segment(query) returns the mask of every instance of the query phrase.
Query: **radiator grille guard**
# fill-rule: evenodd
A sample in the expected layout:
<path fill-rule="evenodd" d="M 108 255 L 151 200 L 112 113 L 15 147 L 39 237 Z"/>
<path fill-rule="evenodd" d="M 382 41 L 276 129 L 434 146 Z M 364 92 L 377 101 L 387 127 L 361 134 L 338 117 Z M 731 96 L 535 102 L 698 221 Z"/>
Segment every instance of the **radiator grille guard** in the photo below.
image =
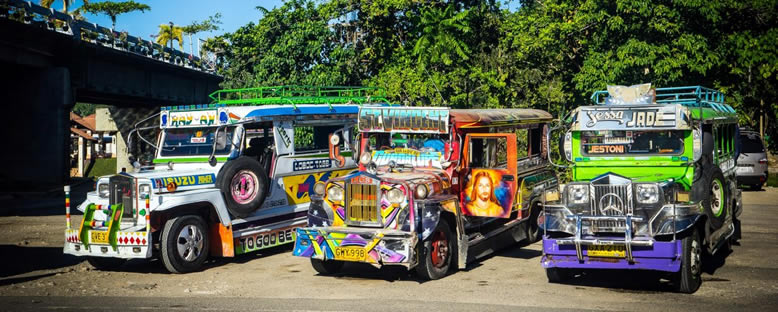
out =
<path fill-rule="evenodd" d="M 349 225 L 364 226 L 381 226 L 382 222 L 380 204 L 380 181 L 361 175 L 353 178 L 346 182 L 345 187 L 346 218 L 345 223 Z"/>
<path fill-rule="evenodd" d="M 134 217 L 136 192 L 133 178 L 121 175 L 116 175 L 109 178 L 109 192 L 110 190 L 109 201 L 109 205 L 119 204 L 123 204 L 123 210 L 122 219 L 129 220 Z"/>
<path fill-rule="evenodd" d="M 593 179 L 590 184 L 590 214 L 594 216 L 615 217 L 634 216 L 632 189 L 632 184 L 630 180 L 625 178 L 613 175 L 605 175 L 605 176 Z M 592 232 L 616 232 L 620 233 L 626 231 L 626 220 L 588 220 L 587 222 Z"/>

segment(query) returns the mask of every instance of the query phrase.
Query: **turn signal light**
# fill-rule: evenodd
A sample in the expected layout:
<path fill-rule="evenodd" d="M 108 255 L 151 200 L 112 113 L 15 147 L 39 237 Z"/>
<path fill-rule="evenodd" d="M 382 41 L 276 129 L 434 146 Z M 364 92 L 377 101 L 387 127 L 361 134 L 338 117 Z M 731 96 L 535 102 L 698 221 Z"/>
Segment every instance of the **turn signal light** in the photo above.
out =
<path fill-rule="evenodd" d="M 177 188 L 177 184 L 175 182 L 171 182 L 166 185 L 166 187 L 168 192 L 175 192 Z"/>

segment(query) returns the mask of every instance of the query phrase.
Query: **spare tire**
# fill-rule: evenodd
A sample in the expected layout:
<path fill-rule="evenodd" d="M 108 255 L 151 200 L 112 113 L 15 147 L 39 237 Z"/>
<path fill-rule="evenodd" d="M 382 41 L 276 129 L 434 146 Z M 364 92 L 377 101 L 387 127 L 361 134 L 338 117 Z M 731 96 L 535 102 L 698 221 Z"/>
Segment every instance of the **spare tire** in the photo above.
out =
<path fill-rule="evenodd" d="M 246 156 L 242 156 L 236 159 L 228 161 L 221 170 L 216 181 L 216 185 L 221 191 L 224 197 L 227 208 L 230 213 L 237 217 L 246 217 L 261 207 L 267 195 L 269 188 L 269 179 L 267 174 L 260 164 L 256 159 Z"/>
<path fill-rule="evenodd" d="M 706 199 L 702 201 L 705 214 L 708 216 L 710 225 L 712 230 L 718 230 L 724 225 L 727 217 L 728 208 L 730 200 L 729 192 L 727 187 L 728 185 L 720 169 L 715 166 L 708 174 L 706 178 L 706 187 L 708 190 L 708 195 Z"/>

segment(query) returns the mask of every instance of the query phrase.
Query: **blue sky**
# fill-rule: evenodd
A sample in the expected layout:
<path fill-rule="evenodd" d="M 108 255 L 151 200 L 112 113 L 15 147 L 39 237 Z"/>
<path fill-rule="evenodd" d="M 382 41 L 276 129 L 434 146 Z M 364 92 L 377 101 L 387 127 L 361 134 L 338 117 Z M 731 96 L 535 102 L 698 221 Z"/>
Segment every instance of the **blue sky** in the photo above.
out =
<path fill-rule="evenodd" d="M 172 21 L 177 25 L 186 25 L 196 21 L 202 21 L 218 12 L 222 14 L 220 31 L 196 34 L 200 40 L 227 32 L 231 32 L 250 22 L 257 22 L 261 17 L 261 12 L 255 7 L 262 6 L 270 10 L 275 7 L 279 7 L 283 4 L 284 0 L 231 0 L 217 1 L 195 0 L 134 0 L 137 2 L 144 3 L 150 6 L 151 10 L 144 13 L 138 12 L 129 13 L 117 16 L 116 31 L 126 31 L 132 35 L 148 40 L 154 40 L 150 35 L 158 33 L 158 26 Z M 105 27 L 111 27 L 110 17 L 102 15 L 85 14 L 87 20 Z M 58 10 L 62 10 L 62 0 L 56 0 L 52 7 Z M 75 9 L 83 4 L 82 0 L 76 0 L 70 9 Z M 189 39 L 184 37 L 184 51 L 189 52 Z M 518 5 L 518 1 L 512 1 L 508 6 L 513 11 Z M 107 0 L 92 0 L 96 2 Z"/>

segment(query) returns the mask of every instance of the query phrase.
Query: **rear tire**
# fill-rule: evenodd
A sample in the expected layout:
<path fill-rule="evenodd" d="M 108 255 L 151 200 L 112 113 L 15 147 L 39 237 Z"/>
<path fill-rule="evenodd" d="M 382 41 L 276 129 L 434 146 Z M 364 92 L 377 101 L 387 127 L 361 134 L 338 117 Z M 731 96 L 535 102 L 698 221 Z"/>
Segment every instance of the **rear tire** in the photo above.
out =
<path fill-rule="evenodd" d="M 448 224 L 444 219 L 440 219 L 435 229 L 428 239 L 423 242 L 420 249 L 419 262 L 415 269 L 421 278 L 428 280 L 436 280 L 446 276 L 454 263 L 455 253 L 457 249 L 456 240 L 452 233 L 451 229 Z"/>
<path fill-rule="evenodd" d="M 682 239 L 682 248 L 681 267 L 679 271 L 673 275 L 673 282 L 676 292 L 692 294 L 700 287 L 702 280 L 701 281 L 702 266 L 703 246 L 697 229 L 692 229 L 688 235 Z"/>
<path fill-rule="evenodd" d="M 705 212 L 708 217 L 711 229 L 715 231 L 722 227 L 726 219 L 729 200 L 730 197 L 727 188 L 728 183 L 726 181 L 720 169 L 716 167 L 711 170 L 706 179 L 707 184 L 708 196 L 703 201 L 703 207 Z"/>
<path fill-rule="evenodd" d="M 118 269 L 120 267 L 126 262 L 126 259 L 119 258 L 105 257 L 88 257 L 87 262 L 94 268 L 98 270 L 104 270 L 106 271 Z"/>
<path fill-rule="evenodd" d="M 315 259 L 311 258 L 311 264 L 315 271 L 322 275 L 332 275 L 340 272 L 344 265 L 344 261 L 330 260 L 323 260 Z"/>
<path fill-rule="evenodd" d="M 538 224 L 538 218 L 540 211 L 540 206 L 536 203 L 531 206 L 531 213 L 526 225 L 527 233 L 527 240 L 528 244 L 534 243 L 540 240 L 541 237 L 540 228 Z"/>
<path fill-rule="evenodd" d="M 204 262 L 208 258 L 209 242 L 207 228 L 205 223 L 200 216 L 192 215 L 185 215 L 168 220 L 165 225 L 161 238 L 161 255 L 165 268 L 172 273 L 186 273 L 196 271 L 201 269 Z"/>

